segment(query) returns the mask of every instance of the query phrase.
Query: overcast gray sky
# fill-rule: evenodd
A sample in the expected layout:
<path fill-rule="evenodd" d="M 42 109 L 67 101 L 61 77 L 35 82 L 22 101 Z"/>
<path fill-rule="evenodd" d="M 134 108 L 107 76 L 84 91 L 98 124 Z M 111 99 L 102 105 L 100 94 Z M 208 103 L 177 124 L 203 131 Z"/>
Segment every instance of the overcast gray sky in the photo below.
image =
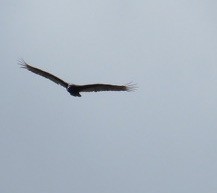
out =
<path fill-rule="evenodd" d="M 35 1 L 19 0 L 1 0 L 0 13 L 1 64 L 0 137 L 0 193 L 85 193 L 192 193 L 217 193 L 217 34 L 217 2 L 210 0 L 143 0 L 134 1 L 124 0 L 81 0 L 77 1 L 71 0 L 39 0 Z M 123 84 L 132 81 L 138 85 L 138 91 L 131 93 L 84 93 L 81 98 L 72 97 L 61 87 L 50 81 L 19 68 L 16 60 L 22 56 L 28 63 L 53 73 L 63 79 L 76 84 L 99 83 Z"/>

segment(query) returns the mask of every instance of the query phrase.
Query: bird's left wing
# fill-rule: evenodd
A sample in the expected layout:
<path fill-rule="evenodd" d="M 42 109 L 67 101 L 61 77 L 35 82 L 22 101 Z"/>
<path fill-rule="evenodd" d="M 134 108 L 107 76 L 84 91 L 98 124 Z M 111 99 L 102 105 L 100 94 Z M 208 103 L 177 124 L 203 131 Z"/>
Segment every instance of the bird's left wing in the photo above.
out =
<path fill-rule="evenodd" d="M 130 83 L 130 84 L 123 85 L 119 85 L 103 84 L 95 84 L 83 85 L 79 86 L 79 92 L 91 92 L 108 91 L 134 91 L 136 87 L 135 86 L 135 85 Z"/>
<path fill-rule="evenodd" d="M 68 87 L 68 83 L 53 75 L 47 72 L 40 69 L 34 67 L 28 64 L 22 59 L 21 58 L 18 62 L 21 66 L 21 67 L 26 69 L 34 73 L 44 77 L 66 88 Z"/>

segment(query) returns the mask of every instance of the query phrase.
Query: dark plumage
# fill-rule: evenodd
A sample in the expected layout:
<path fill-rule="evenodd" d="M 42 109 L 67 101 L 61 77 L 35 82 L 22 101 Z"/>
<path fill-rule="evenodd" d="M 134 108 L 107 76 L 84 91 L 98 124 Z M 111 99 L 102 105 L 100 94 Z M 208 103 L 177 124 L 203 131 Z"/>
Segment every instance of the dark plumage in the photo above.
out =
<path fill-rule="evenodd" d="M 34 73 L 44 77 L 66 88 L 69 93 L 74 96 L 81 97 L 80 92 L 89 92 L 108 91 L 133 91 L 136 89 L 135 84 L 131 84 L 131 83 L 124 85 L 118 85 L 102 84 L 98 84 L 80 85 L 70 84 L 51 74 L 47 72 L 40 69 L 34 67 L 28 64 L 22 59 L 17 62 L 21 65 L 21 67 L 26 69 Z"/>

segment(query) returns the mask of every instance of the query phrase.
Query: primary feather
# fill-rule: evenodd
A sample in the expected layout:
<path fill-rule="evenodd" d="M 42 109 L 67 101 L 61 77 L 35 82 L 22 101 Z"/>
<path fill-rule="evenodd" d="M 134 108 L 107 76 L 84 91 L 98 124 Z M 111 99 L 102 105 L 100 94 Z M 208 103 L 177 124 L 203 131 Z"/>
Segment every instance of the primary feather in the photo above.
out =
<path fill-rule="evenodd" d="M 102 84 L 94 84 L 82 85 L 78 85 L 70 84 L 64 81 L 56 76 L 52 75 L 52 74 L 35 67 L 32 66 L 28 64 L 22 59 L 17 62 L 21 65 L 21 67 L 26 69 L 32 72 L 48 79 L 66 88 L 67 90 L 71 95 L 81 97 L 80 92 L 90 92 L 109 91 L 133 91 L 136 89 L 136 85 L 131 83 L 124 85 L 120 85 Z"/>

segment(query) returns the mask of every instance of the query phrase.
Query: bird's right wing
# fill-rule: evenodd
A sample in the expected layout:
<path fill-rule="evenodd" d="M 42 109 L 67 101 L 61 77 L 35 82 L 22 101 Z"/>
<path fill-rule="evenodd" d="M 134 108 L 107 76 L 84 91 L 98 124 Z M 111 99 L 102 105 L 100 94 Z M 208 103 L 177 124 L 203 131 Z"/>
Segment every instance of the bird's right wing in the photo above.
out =
<path fill-rule="evenodd" d="M 40 69 L 34 67 L 28 64 L 22 59 L 21 58 L 18 62 L 21 66 L 21 67 L 26 69 L 34 73 L 44 77 L 66 88 L 68 87 L 68 83 L 53 75 L 47 72 Z"/>

